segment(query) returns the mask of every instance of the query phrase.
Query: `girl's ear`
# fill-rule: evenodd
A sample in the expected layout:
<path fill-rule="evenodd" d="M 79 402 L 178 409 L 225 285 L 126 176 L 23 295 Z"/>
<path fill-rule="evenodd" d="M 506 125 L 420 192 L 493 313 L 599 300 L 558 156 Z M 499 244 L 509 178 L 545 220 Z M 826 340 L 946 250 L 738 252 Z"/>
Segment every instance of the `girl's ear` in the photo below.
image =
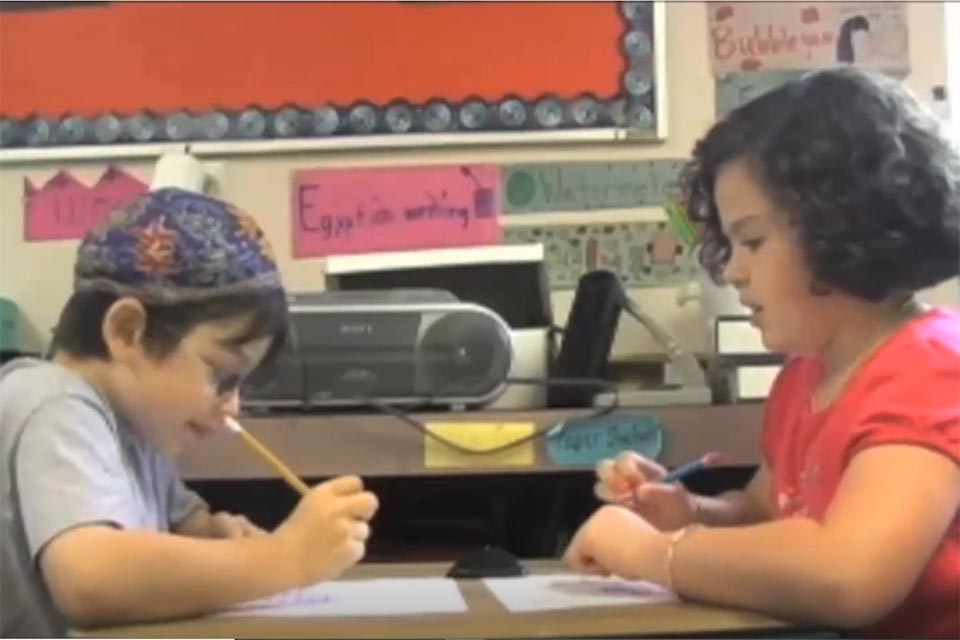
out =
<path fill-rule="evenodd" d="M 132 358 L 143 355 L 143 338 L 146 326 L 147 314 L 145 307 L 139 300 L 129 297 L 119 299 L 111 305 L 104 317 L 102 325 L 102 336 L 111 360 L 123 362 L 129 362 Z"/>

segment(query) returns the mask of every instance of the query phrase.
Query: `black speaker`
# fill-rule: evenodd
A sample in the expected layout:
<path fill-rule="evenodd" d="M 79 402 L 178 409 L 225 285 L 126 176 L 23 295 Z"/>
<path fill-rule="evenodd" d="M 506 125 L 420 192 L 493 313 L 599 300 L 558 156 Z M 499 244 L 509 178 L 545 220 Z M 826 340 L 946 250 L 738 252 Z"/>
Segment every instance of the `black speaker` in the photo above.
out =
<path fill-rule="evenodd" d="M 617 276 L 609 271 L 597 270 L 585 274 L 579 281 L 563 335 L 560 349 L 552 377 L 564 379 L 590 378 L 605 379 L 612 345 L 620 317 L 624 308 L 625 292 Z M 592 406 L 594 395 L 608 388 L 600 385 L 573 385 L 555 384 L 548 388 L 548 406 L 553 407 L 581 407 Z"/>

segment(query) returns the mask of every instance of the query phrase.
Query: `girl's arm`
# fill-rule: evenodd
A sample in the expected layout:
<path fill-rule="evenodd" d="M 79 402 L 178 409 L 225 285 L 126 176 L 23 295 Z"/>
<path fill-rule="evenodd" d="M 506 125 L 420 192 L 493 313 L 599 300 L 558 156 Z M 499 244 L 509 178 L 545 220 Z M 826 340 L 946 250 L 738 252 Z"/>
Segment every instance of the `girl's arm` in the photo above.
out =
<path fill-rule="evenodd" d="M 688 529 L 684 535 L 660 531 L 624 507 L 604 506 L 580 528 L 565 556 L 574 568 L 585 572 L 608 573 L 670 585 L 684 598 L 749 609 L 839 627 L 861 627 L 880 618 L 901 603 L 916 582 L 960 508 L 960 467 L 949 456 L 921 446 L 896 444 L 871 446 L 854 457 L 847 469 L 823 523 L 800 516 L 748 526 Z"/>
<path fill-rule="evenodd" d="M 685 597 L 769 612 L 775 614 L 846 627 L 859 627 L 874 621 L 893 609 L 907 596 L 960 508 L 960 469 L 955 461 L 933 450 L 911 445 L 883 445 L 866 449 L 852 459 L 823 523 L 800 517 L 755 526 L 693 531 L 675 546 L 671 572 L 675 589 Z"/>
<path fill-rule="evenodd" d="M 767 521 L 773 519 L 774 512 L 770 496 L 770 474 L 764 462 L 758 469 L 747 486 L 742 490 L 729 491 L 716 497 L 694 496 L 698 523 L 712 526 L 730 526 L 750 524 Z"/>

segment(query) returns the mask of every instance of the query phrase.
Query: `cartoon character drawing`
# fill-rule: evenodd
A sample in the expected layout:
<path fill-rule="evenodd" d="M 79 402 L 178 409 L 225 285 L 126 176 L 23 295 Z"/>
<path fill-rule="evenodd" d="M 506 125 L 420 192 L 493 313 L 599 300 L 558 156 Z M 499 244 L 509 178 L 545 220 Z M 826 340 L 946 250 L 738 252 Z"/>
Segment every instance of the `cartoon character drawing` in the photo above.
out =
<path fill-rule="evenodd" d="M 859 14 L 848 19 L 841 25 L 837 42 L 836 61 L 843 63 L 852 63 L 861 62 L 869 56 L 870 36 L 870 24 L 866 17 Z"/>

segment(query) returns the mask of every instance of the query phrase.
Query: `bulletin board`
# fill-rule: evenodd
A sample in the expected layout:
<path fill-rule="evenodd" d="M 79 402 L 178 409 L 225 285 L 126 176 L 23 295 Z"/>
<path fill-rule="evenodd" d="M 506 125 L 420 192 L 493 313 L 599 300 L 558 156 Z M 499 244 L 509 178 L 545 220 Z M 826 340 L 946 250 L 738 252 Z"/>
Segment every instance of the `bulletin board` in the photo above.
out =
<path fill-rule="evenodd" d="M 27 9 L 0 5 L 0 118 L 0 146 L 9 147 L 352 136 L 502 132 L 528 133 L 585 129 L 621 129 L 639 137 L 662 138 L 665 132 L 661 70 L 663 66 L 663 7 L 659 1 L 599 2 L 396 2 L 93 3 L 59 3 Z"/>

